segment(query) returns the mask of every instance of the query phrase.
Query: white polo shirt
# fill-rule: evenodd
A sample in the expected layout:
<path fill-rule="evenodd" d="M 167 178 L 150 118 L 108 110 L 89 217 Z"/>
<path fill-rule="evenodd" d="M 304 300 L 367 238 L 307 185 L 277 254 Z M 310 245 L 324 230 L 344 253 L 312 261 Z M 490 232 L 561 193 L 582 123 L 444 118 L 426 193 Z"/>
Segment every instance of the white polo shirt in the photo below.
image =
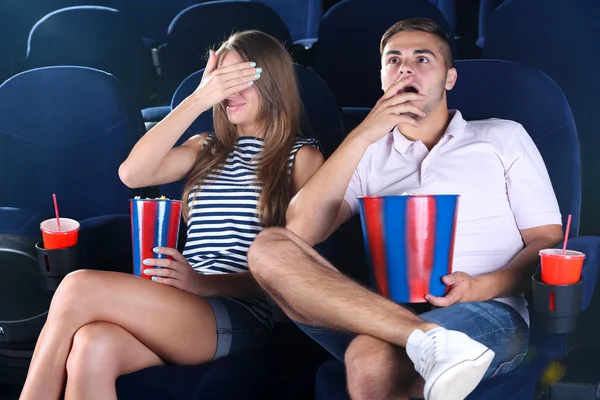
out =
<path fill-rule="evenodd" d="M 453 271 L 462 271 L 472 275 L 487 273 L 505 266 L 523 249 L 524 244 L 519 230 L 550 224 L 561 224 L 561 216 L 556 198 L 543 160 L 531 138 L 521 125 L 513 121 L 494 119 L 466 122 L 458 110 L 451 110 L 452 119 L 444 135 L 430 152 L 421 141 L 412 142 L 402 135 L 397 128 L 390 134 L 369 146 L 353 176 L 344 198 L 355 214 L 359 212 L 357 197 L 372 195 L 431 194 L 460 194 L 457 220 Z M 521 296 L 495 299 L 512 306 L 529 322 L 526 299 Z"/>

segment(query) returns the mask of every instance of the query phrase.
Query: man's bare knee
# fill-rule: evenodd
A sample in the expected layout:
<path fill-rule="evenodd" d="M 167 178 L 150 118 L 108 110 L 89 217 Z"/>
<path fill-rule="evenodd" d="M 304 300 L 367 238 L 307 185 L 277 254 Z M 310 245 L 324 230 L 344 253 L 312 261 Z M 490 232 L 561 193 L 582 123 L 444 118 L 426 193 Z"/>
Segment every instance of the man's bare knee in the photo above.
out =
<path fill-rule="evenodd" d="M 276 261 L 278 259 L 281 249 L 286 243 L 290 245 L 289 233 L 285 228 L 273 227 L 264 230 L 257 236 L 251 245 L 247 253 L 248 265 L 255 278 L 260 281 L 263 277 L 271 275 L 274 270 L 279 270 Z"/>

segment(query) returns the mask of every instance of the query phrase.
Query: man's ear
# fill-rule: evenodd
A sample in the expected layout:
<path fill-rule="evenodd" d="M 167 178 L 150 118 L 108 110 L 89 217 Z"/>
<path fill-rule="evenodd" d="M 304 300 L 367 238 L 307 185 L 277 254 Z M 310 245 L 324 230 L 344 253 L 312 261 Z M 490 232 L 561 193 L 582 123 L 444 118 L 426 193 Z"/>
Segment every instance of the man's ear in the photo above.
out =
<path fill-rule="evenodd" d="M 456 82 L 457 78 L 457 72 L 455 68 L 449 68 L 447 72 L 446 82 L 445 87 L 446 90 L 452 90 Z"/>

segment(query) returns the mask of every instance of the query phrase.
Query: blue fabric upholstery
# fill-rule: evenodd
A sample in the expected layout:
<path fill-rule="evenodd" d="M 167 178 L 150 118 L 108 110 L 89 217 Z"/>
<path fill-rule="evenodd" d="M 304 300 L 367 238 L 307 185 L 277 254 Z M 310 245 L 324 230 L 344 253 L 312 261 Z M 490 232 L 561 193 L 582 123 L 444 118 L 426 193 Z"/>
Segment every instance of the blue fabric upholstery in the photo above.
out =
<path fill-rule="evenodd" d="M 135 23 L 138 30 L 146 41 L 157 44 L 164 43 L 169 25 L 175 16 L 184 9 L 202 1 L 186 0 L 114 0 L 114 7 L 125 14 L 131 22 Z"/>
<path fill-rule="evenodd" d="M 597 44 L 596 38 L 600 37 L 600 1 L 541 0 L 505 0 L 492 14 L 488 23 L 483 52 L 483 58 L 508 60 L 530 65 L 543 71 L 556 81 L 565 93 L 570 103 L 582 148 L 583 191 L 582 200 L 582 211 L 583 217 L 581 224 L 582 234 L 600 235 L 600 192 L 597 183 L 600 178 L 600 159 L 596 153 L 600 145 L 600 137 L 597 133 L 597 96 L 600 91 L 600 79 L 596 79 L 597 67 L 600 63 L 600 48 Z M 575 69 L 572 60 L 580 59 L 581 54 L 585 54 L 585 61 L 578 63 Z M 548 55 L 558 52 L 562 55 L 548 62 Z M 536 100 L 541 99 L 541 94 Z"/>
<path fill-rule="evenodd" d="M 452 30 L 438 8 L 429 2 L 421 0 L 378 0 L 376 7 L 371 0 L 343 0 L 328 10 L 320 23 L 318 41 L 314 46 L 314 57 L 313 68 L 327 83 L 341 107 L 372 107 L 383 94 L 379 78 L 381 67 L 380 63 L 379 44 L 383 33 L 392 25 L 400 20 L 412 17 L 428 17 L 438 22 L 451 38 L 453 38 Z"/>
<path fill-rule="evenodd" d="M 329 156 L 344 139 L 345 134 L 341 111 L 329 89 L 321 78 L 309 69 L 296 64 L 295 68 L 302 102 L 306 112 L 306 118 L 302 125 L 302 133 L 307 136 L 316 138 L 320 143 L 325 156 Z M 204 69 L 194 73 L 184 80 L 174 93 L 171 105 L 172 109 L 176 107 L 199 86 Z M 212 109 L 200 115 L 177 143 L 177 146 L 197 133 L 213 131 Z M 181 197 L 182 191 L 182 181 L 161 186 L 161 193 L 168 197 L 177 198 Z"/>
<path fill-rule="evenodd" d="M 429 2 L 435 5 L 440 11 L 450 26 L 453 32 L 456 32 L 457 28 L 457 7 L 456 0 L 429 0 Z"/>
<path fill-rule="evenodd" d="M 62 8 L 81 5 L 85 3 L 93 3 L 95 5 L 111 7 L 113 0 L 95 0 L 91 1 L 79 0 L 5 0 L 0 2 L 0 25 L 2 34 L 7 40 L 3 43 L 2 52 L 10 56 L 15 61 L 20 61 L 25 57 L 26 49 L 26 44 L 31 29 L 35 24 L 39 20 L 49 13 Z"/>
<path fill-rule="evenodd" d="M 25 236 L 37 242 L 41 240 L 40 223 L 44 220 L 52 217 L 52 215 L 35 210 L 14 208 L 15 207 L 0 207 L 0 234 L 11 234 Z"/>
<path fill-rule="evenodd" d="M 142 115 L 144 122 L 159 122 L 169 114 L 171 110 L 171 106 L 156 106 L 154 107 L 149 107 L 142 110 Z"/>
<path fill-rule="evenodd" d="M 478 36 L 477 45 L 482 48 L 484 45 L 485 40 L 485 36 L 489 22 L 489 20 L 493 12 L 504 0 L 480 0 L 479 10 L 478 31 Z"/>
<path fill-rule="evenodd" d="M 83 66 L 98 69 L 112 74 L 122 81 L 142 106 L 149 94 L 144 92 L 151 81 L 153 71 L 150 55 L 145 49 L 142 39 L 132 27 L 125 15 L 114 9 L 95 6 L 77 6 L 54 11 L 38 21 L 32 29 L 28 40 L 26 67 L 30 69 L 39 67 L 59 65 L 70 65 Z"/>
<path fill-rule="evenodd" d="M 129 214 L 115 214 L 113 215 L 105 215 L 82 220 L 80 224 L 79 242 L 81 247 L 81 259 L 82 267 L 90 269 L 116 271 L 127 273 L 133 273 L 132 242 L 130 216 Z"/>
<path fill-rule="evenodd" d="M 50 215 L 54 213 L 52 198 L 53 192 L 57 194 L 61 216 L 81 220 L 95 216 L 129 212 L 128 200 L 134 193 L 120 181 L 118 174 L 119 165 L 125 160 L 133 146 L 143 133 L 143 126 L 140 113 L 129 100 L 122 85 L 110 74 L 89 68 L 64 66 L 42 68 L 24 72 L 13 77 L 0 86 L 0 206 L 16 207 L 37 210 Z"/>
<path fill-rule="evenodd" d="M 371 111 L 371 107 L 342 107 L 343 114 L 344 126 L 346 130 L 346 134 L 350 133 L 354 129 L 362 122 Z"/>
<path fill-rule="evenodd" d="M 319 25 L 323 12 L 323 4 L 322 0 L 252 0 L 267 5 L 277 12 L 288 28 L 294 41 L 313 38 L 317 38 Z"/>
<path fill-rule="evenodd" d="M 571 233 L 568 248 L 583 251 L 587 255 L 582 273 L 584 280 L 583 310 L 589 305 L 597 280 L 600 251 L 600 237 L 577 237 L 580 208 L 581 184 L 580 180 L 579 147 L 576 130 L 567 100 L 563 92 L 551 78 L 534 68 L 506 61 L 486 60 L 456 61 L 458 76 L 456 86 L 448 94 L 448 107 L 458 109 L 467 120 L 498 118 L 514 120 L 522 124 L 536 143 L 546 163 L 564 217 L 572 213 Z M 537 383 L 545 369 L 552 360 L 565 356 L 567 347 L 567 335 L 549 334 L 542 331 L 535 312 L 530 306 L 531 322 L 531 333 L 530 346 L 527 357 L 516 370 L 506 375 L 484 381 L 467 399 L 498 400 L 508 399 L 529 400 L 533 398 Z M 344 368 L 337 360 L 322 364 L 317 374 L 316 391 L 318 400 L 347 399 Z M 520 93 L 515 97 L 515 87 Z"/>
<path fill-rule="evenodd" d="M 466 60 L 457 62 L 458 78 L 455 88 L 448 92 L 448 103 L 450 108 L 459 109 L 466 120 L 493 118 L 509 119 L 521 123 L 533 139 L 544 159 L 558 199 L 565 227 L 568 214 L 572 214 L 571 236 L 577 236 L 581 203 L 581 172 L 578 137 L 568 101 L 560 87 L 548 76 L 536 69 L 511 62 L 491 60 Z M 519 95 L 515 95 L 516 87 Z"/>
<path fill-rule="evenodd" d="M 185 367 L 169 365 L 149 368 L 127 375 L 121 376 L 117 381 L 117 392 L 119 400 L 138 399 L 155 400 L 176 399 L 205 400 L 246 399 L 267 399 L 268 379 L 265 363 L 267 356 L 265 348 L 260 348 L 248 353 L 235 355 L 202 365 Z"/>
<path fill-rule="evenodd" d="M 178 14 L 173 20 L 169 27 L 166 42 L 161 48 L 162 69 L 161 96 L 170 98 L 177 87 L 186 77 L 205 66 L 209 48 L 215 48 L 234 31 L 253 29 L 259 30 L 271 35 L 285 43 L 291 43 L 291 36 L 284 23 L 274 10 L 263 4 L 246 1 L 212 1 L 189 7 Z"/>

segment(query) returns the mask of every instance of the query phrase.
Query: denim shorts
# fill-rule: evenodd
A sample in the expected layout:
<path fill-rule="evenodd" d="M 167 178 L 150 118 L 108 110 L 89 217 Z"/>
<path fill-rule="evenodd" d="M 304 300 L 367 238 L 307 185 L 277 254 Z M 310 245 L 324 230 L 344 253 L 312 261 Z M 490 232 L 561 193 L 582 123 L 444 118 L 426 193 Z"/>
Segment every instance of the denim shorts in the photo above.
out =
<path fill-rule="evenodd" d="M 256 318 L 246 307 L 235 300 L 227 298 L 205 298 L 212 308 L 216 319 L 217 335 L 217 347 L 214 360 L 230 355 L 238 353 L 251 351 L 266 344 L 270 340 L 271 331 L 267 326 Z"/>
<path fill-rule="evenodd" d="M 508 373 L 517 367 L 525 356 L 529 342 L 529 327 L 525 321 L 518 312 L 508 305 L 493 300 L 488 302 L 457 303 L 449 307 L 436 309 L 419 314 L 421 318 L 450 330 L 460 331 L 491 349 L 496 353 L 494 359 L 483 379 Z M 303 324 L 295 322 L 301 330 L 326 349 L 339 360 L 343 362 L 346 349 L 356 335 L 344 332 L 338 332 L 323 327 Z"/>

